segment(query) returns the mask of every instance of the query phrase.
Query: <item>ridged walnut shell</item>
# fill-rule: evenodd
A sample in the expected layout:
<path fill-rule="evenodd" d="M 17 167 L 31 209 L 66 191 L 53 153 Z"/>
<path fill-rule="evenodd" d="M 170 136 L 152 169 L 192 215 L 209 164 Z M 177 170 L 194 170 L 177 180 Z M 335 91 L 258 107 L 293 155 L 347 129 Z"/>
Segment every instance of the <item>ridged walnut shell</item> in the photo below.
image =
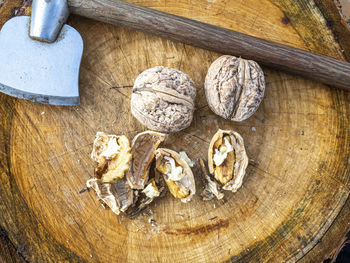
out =
<path fill-rule="evenodd" d="M 191 169 L 187 163 L 181 157 L 178 153 L 172 150 L 163 148 L 159 148 L 156 152 L 156 170 L 162 173 L 166 183 L 168 186 L 169 190 L 174 197 L 180 200 L 185 203 L 189 202 L 196 191 L 194 177 Z M 175 160 L 176 166 L 182 167 L 184 176 L 181 180 L 175 181 L 171 180 L 162 170 L 164 169 L 160 167 L 164 165 L 165 156 L 173 158 Z"/>
<path fill-rule="evenodd" d="M 148 69 L 140 74 L 135 81 L 131 101 L 131 112 L 138 121 L 149 129 L 155 131 L 168 133 L 177 132 L 186 128 L 192 123 L 194 108 L 194 103 L 196 95 L 196 90 L 193 81 L 184 73 L 176 69 L 160 66 Z"/>
<path fill-rule="evenodd" d="M 242 121 L 248 119 L 258 108 L 264 96 L 265 87 L 265 83 L 263 71 L 255 61 L 239 58 L 232 56 L 225 55 L 220 57 L 213 62 L 210 67 L 206 76 L 205 83 L 205 91 L 208 104 L 211 110 L 218 115 L 226 119 L 234 121 Z"/>
<path fill-rule="evenodd" d="M 248 159 L 244 145 L 244 141 L 240 134 L 231 130 L 223 130 L 219 129 L 212 139 L 209 146 L 208 153 L 208 166 L 210 174 L 214 175 L 215 179 L 224 185 L 223 188 L 225 190 L 230 190 L 235 193 L 242 185 L 248 163 Z M 224 137 L 228 138 L 230 143 L 233 147 L 233 151 L 229 152 L 227 155 L 227 157 L 221 165 L 216 166 L 213 158 L 215 153 L 215 149 L 219 150 L 220 146 L 225 144 Z"/>

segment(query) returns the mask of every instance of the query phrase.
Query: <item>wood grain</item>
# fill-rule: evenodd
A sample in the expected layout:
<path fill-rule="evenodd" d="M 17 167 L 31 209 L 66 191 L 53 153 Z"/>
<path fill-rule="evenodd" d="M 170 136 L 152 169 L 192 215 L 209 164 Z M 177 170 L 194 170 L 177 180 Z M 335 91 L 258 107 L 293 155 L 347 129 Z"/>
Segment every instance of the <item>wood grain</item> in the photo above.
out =
<path fill-rule="evenodd" d="M 187 44 L 213 51 L 242 57 L 247 59 L 251 59 L 269 67 L 283 70 L 316 80 L 335 87 L 350 90 L 350 65 L 349 63 L 305 51 L 292 47 L 287 46 L 257 38 L 227 29 L 178 16 L 172 15 L 155 10 L 117 0 L 96 0 L 92 1 L 74 0 L 69 0 L 69 5 L 72 13 L 84 16 L 96 20 L 137 30 Z"/>
<path fill-rule="evenodd" d="M 157 37 L 73 16 L 69 22 L 83 36 L 85 49 L 80 76 L 81 106 L 70 108 L 36 104 L 0 94 L 0 197 L 0 225 L 8 234 L 8 238 L 27 262 L 151 262 L 217 262 L 228 260 L 232 262 L 294 262 L 302 257 L 316 245 L 319 255 L 327 253 L 326 239 L 319 243 L 325 233 L 336 232 L 330 241 L 340 240 L 341 226 L 329 229 L 343 208 L 349 194 L 350 179 L 349 168 L 349 93 L 331 89 L 319 83 L 284 73 L 264 68 L 267 82 L 266 96 L 260 108 L 252 118 L 241 123 L 228 122 L 216 116 L 208 109 L 203 90 L 204 77 L 210 64 L 219 54 L 162 39 Z M 180 69 L 191 76 L 197 85 L 197 108 L 193 124 L 188 129 L 170 137 L 167 146 L 177 150 L 186 150 L 191 158 L 205 157 L 209 140 L 218 128 L 236 130 L 243 135 L 250 160 L 244 185 L 238 193 L 226 195 L 225 202 L 202 202 L 197 195 L 190 204 L 181 204 L 168 195 L 151 207 L 154 215 L 139 217 L 133 220 L 115 216 L 111 211 L 102 209 L 93 192 L 78 194 L 93 171 L 93 162 L 88 158 L 95 133 L 100 130 L 127 135 L 130 139 L 144 128 L 130 115 L 129 102 L 132 84 L 137 75 L 145 69 L 157 65 L 163 65 Z M 199 0 L 170 2 L 163 0 L 136 1 L 131 2 L 212 23 L 242 32 L 252 32 L 256 36 L 282 43 L 291 43 L 296 47 L 304 49 L 310 48 L 290 21 L 285 25 L 285 15 L 278 6 L 266 0 L 262 1 L 249 0 L 242 2 L 226 0 L 205 2 Z M 340 46 L 332 40 L 332 32 L 328 32 L 322 53 L 328 54 Z M 16 4 L 10 1 L 5 3 L 10 11 Z M 157 221 L 153 228 L 147 221 L 152 218 Z M 0 17 L 11 16 L 0 8 Z M 232 17 L 243 18 L 240 23 L 232 22 Z M 345 213 L 341 222 L 348 222 L 349 214 Z"/>

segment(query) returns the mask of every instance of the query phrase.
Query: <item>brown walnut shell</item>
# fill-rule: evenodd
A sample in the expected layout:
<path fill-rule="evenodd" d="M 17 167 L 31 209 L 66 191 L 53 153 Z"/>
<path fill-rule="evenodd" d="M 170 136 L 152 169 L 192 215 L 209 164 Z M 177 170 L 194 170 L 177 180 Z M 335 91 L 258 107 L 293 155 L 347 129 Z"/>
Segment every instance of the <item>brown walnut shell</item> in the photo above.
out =
<path fill-rule="evenodd" d="M 112 135 L 108 135 L 102 132 L 98 132 L 94 141 L 91 156 L 92 159 L 97 162 L 97 167 L 95 170 L 95 177 L 102 180 L 102 182 L 107 183 L 111 183 L 116 181 L 119 179 L 124 177 L 124 173 L 129 169 L 131 158 L 129 141 L 127 137 L 123 135 L 121 136 Z"/>
<path fill-rule="evenodd" d="M 201 194 L 202 198 L 204 201 L 211 200 L 215 197 L 219 200 L 223 198 L 225 196 L 224 195 L 221 191 L 220 192 L 221 188 L 217 182 L 211 178 L 210 177 L 207 171 L 207 169 L 203 159 L 200 158 L 200 164 L 202 171 L 202 175 L 204 180 L 205 187 Z"/>
<path fill-rule="evenodd" d="M 265 87 L 265 83 L 263 71 L 255 61 L 239 58 L 232 56 L 224 55 L 215 60 L 211 65 L 206 76 L 205 83 L 205 91 L 208 104 L 211 110 L 218 115 L 226 119 L 234 121 L 242 121 L 248 119 L 258 108 L 264 96 Z"/>
<path fill-rule="evenodd" d="M 122 212 L 125 212 L 133 203 L 133 192 L 129 185 L 125 179 L 121 179 L 114 183 L 104 183 L 101 179 L 93 178 L 88 180 L 86 184 L 88 188 L 93 188 L 98 198 L 101 202 L 109 207 L 112 211 L 118 215 Z"/>
<path fill-rule="evenodd" d="M 166 192 L 166 185 L 164 179 L 160 174 L 155 172 L 151 167 L 152 175 L 153 177 L 149 180 L 147 185 L 152 184 L 159 194 L 158 196 L 148 196 L 146 195 L 144 190 L 140 191 L 134 190 L 134 203 L 132 207 L 127 211 L 127 216 L 129 217 L 133 217 L 137 215 L 143 210 L 151 204 L 155 199 L 159 198 L 164 197 L 164 196 Z"/>
<path fill-rule="evenodd" d="M 142 124 L 151 130 L 168 133 L 176 132 L 186 128 L 192 123 L 194 108 L 194 103 L 196 95 L 196 90 L 193 81 L 184 73 L 176 69 L 160 66 L 148 69 L 140 74 L 135 81 L 131 98 L 131 112 L 136 119 Z"/>
<path fill-rule="evenodd" d="M 225 186 L 223 186 L 223 190 L 230 190 L 235 193 L 242 185 L 245 174 L 246 168 L 248 164 L 248 159 L 244 145 L 244 141 L 240 134 L 236 132 L 229 130 L 223 130 L 219 129 L 212 139 L 209 146 L 208 153 L 208 166 L 210 174 L 214 175 L 215 179 Z M 227 153 L 227 156 L 224 160 L 220 165 L 215 165 L 214 156 L 216 151 L 220 151 L 220 147 L 224 145 L 225 147 L 225 137 L 233 148 L 233 150 Z"/>
<path fill-rule="evenodd" d="M 172 150 L 163 148 L 159 148 L 156 152 L 156 170 L 162 174 L 171 194 L 176 198 L 180 199 L 183 203 L 189 202 L 196 191 L 194 177 L 191 169 L 185 160 L 182 159 L 180 155 L 176 152 Z M 169 178 L 169 177 L 165 172 L 165 164 L 166 160 L 165 157 L 173 158 L 177 167 L 182 167 L 183 177 L 179 180 L 175 181 Z"/>
<path fill-rule="evenodd" d="M 133 189 L 144 189 L 149 177 L 149 173 L 151 162 L 154 160 L 155 152 L 159 145 L 161 143 L 167 138 L 166 134 L 150 131 L 146 131 L 136 135 L 132 141 L 131 148 L 132 160 L 130 168 L 126 176 L 128 181 L 130 185 Z"/>

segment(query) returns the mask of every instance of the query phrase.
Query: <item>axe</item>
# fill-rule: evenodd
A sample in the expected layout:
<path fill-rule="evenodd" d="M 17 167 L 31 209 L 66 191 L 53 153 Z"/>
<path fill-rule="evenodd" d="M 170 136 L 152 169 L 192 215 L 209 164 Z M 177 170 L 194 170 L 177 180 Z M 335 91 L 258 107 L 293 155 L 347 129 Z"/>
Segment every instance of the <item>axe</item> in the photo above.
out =
<path fill-rule="evenodd" d="M 141 31 L 209 50 L 254 60 L 266 66 L 300 75 L 345 90 L 350 90 L 350 63 L 338 60 L 299 49 L 268 41 L 216 26 L 154 10 L 117 0 L 34 0 L 32 7 L 32 17 L 16 17 L 6 22 L 0 33 L 0 61 L 5 62 L 0 64 L 0 91 L 9 95 L 37 102 L 59 105 L 75 105 L 79 104 L 78 84 L 80 63 L 83 49 L 82 39 L 77 31 L 68 25 L 63 25 L 68 17 L 69 12 L 96 20 Z"/>

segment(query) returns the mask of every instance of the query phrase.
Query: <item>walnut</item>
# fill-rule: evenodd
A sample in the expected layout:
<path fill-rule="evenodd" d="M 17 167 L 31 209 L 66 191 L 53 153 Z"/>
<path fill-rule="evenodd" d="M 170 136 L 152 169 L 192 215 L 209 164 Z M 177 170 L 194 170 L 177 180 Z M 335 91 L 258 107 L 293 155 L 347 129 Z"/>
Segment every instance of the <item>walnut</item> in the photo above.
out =
<path fill-rule="evenodd" d="M 208 151 L 208 165 L 210 174 L 214 175 L 215 179 L 225 186 L 223 186 L 223 190 L 230 190 L 235 193 L 241 186 L 245 175 L 245 171 L 248 164 L 248 158 L 245 150 L 243 138 L 236 132 L 229 130 L 218 130 L 211 140 Z"/>
<path fill-rule="evenodd" d="M 185 203 L 190 201 L 196 190 L 195 185 L 194 177 L 190 167 L 189 166 L 186 161 L 182 159 L 180 155 L 176 152 L 168 149 L 163 148 L 159 148 L 156 152 L 156 170 L 162 174 L 169 189 L 169 190 L 174 197 L 179 199 Z"/>
<path fill-rule="evenodd" d="M 205 79 L 205 91 L 208 104 L 211 110 L 218 115 L 226 119 L 234 121 L 242 121 L 247 119 L 256 111 L 264 96 L 265 84 L 263 71 L 255 61 L 239 58 L 232 56 L 225 55 L 220 57 L 211 64 Z"/>
<path fill-rule="evenodd" d="M 155 152 L 161 142 L 162 142 L 167 138 L 166 134 L 155 132 L 149 131 L 145 131 L 135 136 L 132 142 L 131 149 L 132 156 L 132 160 L 130 168 L 126 176 L 128 181 L 130 185 L 133 189 L 144 189 L 145 185 L 149 178 L 149 173 L 151 162 L 154 160 Z"/>
<path fill-rule="evenodd" d="M 103 183 L 109 183 L 114 182 L 120 178 L 124 178 L 124 173 L 129 169 L 130 165 L 131 158 L 129 141 L 127 137 L 125 136 L 108 135 L 102 132 L 98 132 L 94 141 L 91 156 L 92 159 L 98 163 L 97 167 L 95 170 L 95 177 L 102 180 Z"/>
<path fill-rule="evenodd" d="M 185 74 L 178 70 L 161 66 L 148 69 L 140 74 L 135 81 L 131 101 L 131 112 L 136 119 L 145 126 L 152 130 L 167 133 L 176 132 L 184 129 L 188 127 L 192 121 L 194 109 L 194 103 L 196 95 L 196 90 L 194 86 L 194 82 Z"/>

